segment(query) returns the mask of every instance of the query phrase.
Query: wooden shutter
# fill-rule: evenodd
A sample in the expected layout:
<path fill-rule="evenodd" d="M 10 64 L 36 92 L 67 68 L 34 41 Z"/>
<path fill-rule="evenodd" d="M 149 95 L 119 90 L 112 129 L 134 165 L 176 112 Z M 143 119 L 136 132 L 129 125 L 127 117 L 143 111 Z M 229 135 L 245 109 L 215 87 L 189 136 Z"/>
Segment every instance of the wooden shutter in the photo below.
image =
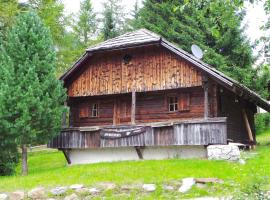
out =
<path fill-rule="evenodd" d="M 87 118 L 89 115 L 89 110 L 88 106 L 81 106 L 79 112 L 79 117 L 82 118 Z"/>
<path fill-rule="evenodd" d="M 178 105 L 179 103 L 178 107 L 179 105 L 179 111 L 189 111 L 190 109 L 190 94 L 188 93 L 183 93 L 178 97 L 180 97 L 179 100 Z"/>

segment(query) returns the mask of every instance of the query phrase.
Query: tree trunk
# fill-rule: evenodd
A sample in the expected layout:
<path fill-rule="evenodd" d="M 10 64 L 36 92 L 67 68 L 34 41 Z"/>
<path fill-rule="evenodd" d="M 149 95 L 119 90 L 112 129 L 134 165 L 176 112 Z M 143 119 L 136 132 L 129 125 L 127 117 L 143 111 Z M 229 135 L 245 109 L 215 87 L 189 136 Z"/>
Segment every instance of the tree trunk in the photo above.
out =
<path fill-rule="evenodd" d="M 28 170 L 27 155 L 27 147 L 26 145 L 22 145 L 21 149 L 22 147 L 22 175 L 24 176 L 28 174 Z"/>

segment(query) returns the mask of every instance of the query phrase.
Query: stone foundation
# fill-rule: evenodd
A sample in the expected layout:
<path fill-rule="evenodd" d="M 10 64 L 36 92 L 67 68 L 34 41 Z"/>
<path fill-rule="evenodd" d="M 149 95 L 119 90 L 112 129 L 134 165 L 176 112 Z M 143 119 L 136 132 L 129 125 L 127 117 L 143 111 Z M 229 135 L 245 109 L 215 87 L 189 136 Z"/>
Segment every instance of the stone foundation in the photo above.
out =
<path fill-rule="evenodd" d="M 140 160 L 135 148 L 133 147 L 123 147 L 121 148 L 113 148 L 91 149 L 72 149 L 69 154 L 71 162 L 71 164 L 84 164 L 88 163 L 109 162 L 117 161 L 136 160 Z M 154 160 L 174 158 L 206 158 L 207 154 L 206 147 L 197 145 L 199 146 L 179 146 L 157 147 L 145 147 L 140 149 L 143 159 L 148 160 Z"/>

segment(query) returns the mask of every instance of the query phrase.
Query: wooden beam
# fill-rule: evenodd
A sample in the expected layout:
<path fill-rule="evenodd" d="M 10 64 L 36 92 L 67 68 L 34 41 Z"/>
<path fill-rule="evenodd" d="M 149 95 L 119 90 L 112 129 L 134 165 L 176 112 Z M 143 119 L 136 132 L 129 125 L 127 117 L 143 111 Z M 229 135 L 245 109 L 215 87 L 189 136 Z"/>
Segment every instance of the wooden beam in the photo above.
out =
<path fill-rule="evenodd" d="M 67 114 L 65 110 L 62 115 L 62 128 L 66 128 L 67 126 Z M 67 107 L 67 103 L 65 100 L 64 105 L 66 107 Z"/>
<path fill-rule="evenodd" d="M 141 148 L 136 146 L 135 149 L 139 158 L 139 159 L 143 159 L 143 154 L 142 156 Z"/>
<path fill-rule="evenodd" d="M 208 93 L 209 85 L 207 77 L 203 76 L 203 80 L 204 96 L 204 117 L 206 120 L 209 116 L 209 102 Z"/>
<path fill-rule="evenodd" d="M 131 113 L 131 124 L 133 124 L 133 126 L 136 122 L 136 93 L 133 89 L 132 94 L 132 98 Z"/>
<path fill-rule="evenodd" d="M 114 98 L 114 103 L 113 116 L 113 125 L 116 125 L 117 123 L 117 116 L 118 118 L 117 113 L 117 108 L 118 110 L 117 105 L 117 100 L 118 99 Z"/>
<path fill-rule="evenodd" d="M 68 164 L 71 164 L 70 156 L 69 155 L 69 151 L 71 150 L 67 149 L 61 149 L 66 159 Z"/>
<path fill-rule="evenodd" d="M 254 140 L 252 132 L 249 121 L 248 120 L 247 114 L 245 109 L 243 108 L 242 110 L 243 118 L 245 122 L 246 129 L 248 133 L 249 140 L 252 142 L 254 142 Z"/>

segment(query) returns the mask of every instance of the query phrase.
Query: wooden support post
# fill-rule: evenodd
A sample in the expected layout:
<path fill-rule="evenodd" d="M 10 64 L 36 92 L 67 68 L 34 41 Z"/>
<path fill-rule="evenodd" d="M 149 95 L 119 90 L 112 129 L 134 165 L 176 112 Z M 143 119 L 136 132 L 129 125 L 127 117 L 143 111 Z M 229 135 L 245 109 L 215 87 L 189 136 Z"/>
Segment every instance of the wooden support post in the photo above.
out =
<path fill-rule="evenodd" d="M 209 116 L 209 104 L 208 91 L 209 87 L 208 78 L 204 76 L 203 79 L 204 96 L 204 117 L 206 120 Z"/>
<path fill-rule="evenodd" d="M 68 164 L 71 164 L 70 156 L 69 155 L 69 151 L 71 150 L 67 149 L 61 149 L 65 157 Z"/>
<path fill-rule="evenodd" d="M 132 94 L 132 98 L 131 113 L 131 124 L 133 124 L 133 126 L 136 122 L 136 93 L 133 89 Z"/>
<path fill-rule="evenodd" d="M 66 128 L 67 126 L 67 119 L 66 121 L 67 114 L 65 110 L 62 115 L 62 128 Z M 67 102 L 65 100 L 64 104 L 65 108 L 67 106 Z"/>
<path fill-rule="evenodd" d="M 248 120 L 247 114 L 245 109 L 243 108 L 242 110 L 243 118 L 245 122 L 246 129 L 248 133 L 249 140 L 250 140 L 253 144 L 254 140 L 252 132 L 249 121 Z M 252 145 L 251 147 L 253 148 L 256 146 Z"/>
<path fill-rule="evenodd" d="M 118 118 L 117 113 L 117 108 L 118 110 L 117 105 L 117 100 L 115 97 L 114 101 L 114 105 L 113 116 L 113 125 L 116 125 L 117 123 L 117 116 Z"/>
<path fill-rule="evenodd" d="M 141 148 L 136 146 L 135 149 L 139 158 L 139 159 L 143 159 L 143 154 L 142 156 Z"/>

